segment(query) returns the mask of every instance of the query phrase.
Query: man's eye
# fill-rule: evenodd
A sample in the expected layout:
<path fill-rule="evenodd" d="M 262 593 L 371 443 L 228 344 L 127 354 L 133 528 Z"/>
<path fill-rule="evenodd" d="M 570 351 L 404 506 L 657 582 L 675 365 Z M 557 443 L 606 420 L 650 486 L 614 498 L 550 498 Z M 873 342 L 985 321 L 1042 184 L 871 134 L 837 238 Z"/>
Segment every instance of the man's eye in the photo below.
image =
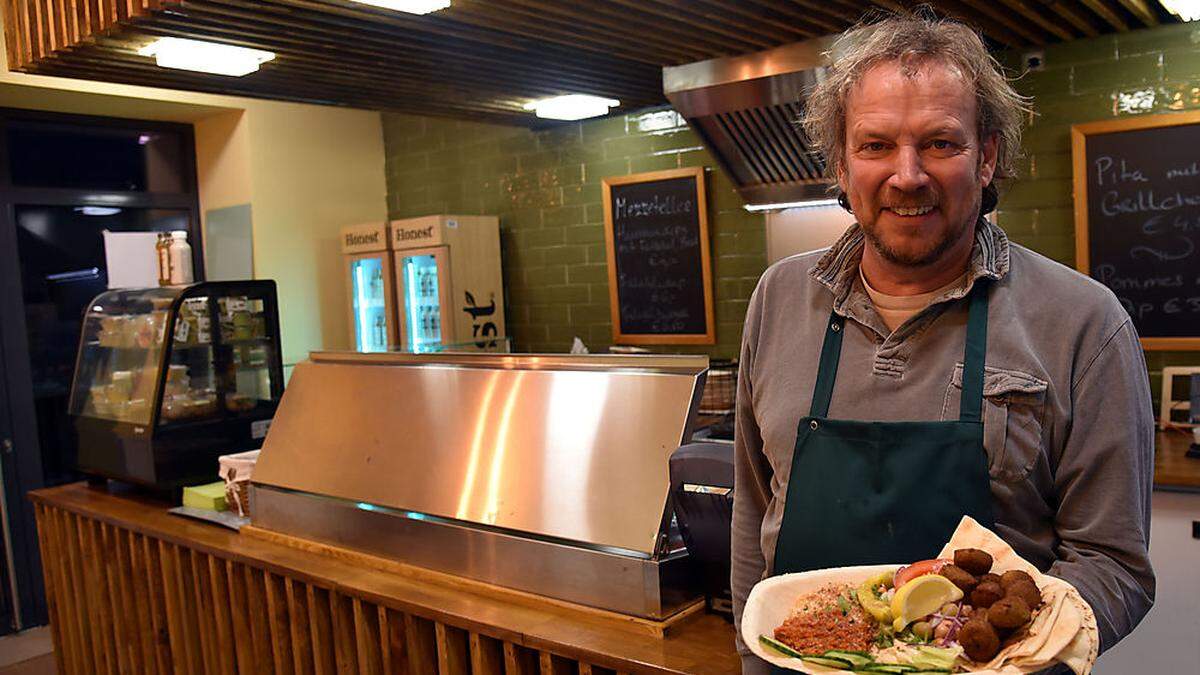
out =
<path fill-rule="evenodd" d="M 874 142 L 869 142 L 862 145 L 862 150 L 869 152 L 878 152 L 882 151 L 886 148 L 885 144 L 881 142 L 876 141 Z"/>
<path fill-rule="evenodd" d="M 938 139 L 931 142 L 931 147 L 938 150 L 946 150 L 951 149 L 956 146 L 953 142 L 946 140 L 942 139 Z"/>

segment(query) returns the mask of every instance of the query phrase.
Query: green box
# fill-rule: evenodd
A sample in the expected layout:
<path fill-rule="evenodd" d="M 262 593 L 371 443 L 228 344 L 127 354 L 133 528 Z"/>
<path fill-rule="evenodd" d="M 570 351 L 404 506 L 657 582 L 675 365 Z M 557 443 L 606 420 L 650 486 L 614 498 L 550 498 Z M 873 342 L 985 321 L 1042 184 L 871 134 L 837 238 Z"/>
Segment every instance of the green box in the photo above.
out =
<path fill-rule="evenodd" d="M 218 481 L 212 483 L 184 488 L 182 501 L 184 506 L 215 511 L 222 511 L 227 510 L 224 481 Z"/>

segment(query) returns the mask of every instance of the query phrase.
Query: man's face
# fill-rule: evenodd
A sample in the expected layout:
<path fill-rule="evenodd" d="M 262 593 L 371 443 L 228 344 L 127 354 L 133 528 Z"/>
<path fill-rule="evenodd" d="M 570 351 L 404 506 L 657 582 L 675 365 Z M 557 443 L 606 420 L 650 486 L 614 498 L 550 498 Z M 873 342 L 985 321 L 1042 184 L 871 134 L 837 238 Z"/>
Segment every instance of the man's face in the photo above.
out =
<path fill-rule="evenodd" d="M 934 265 L 967 242 L 979 213 L 982 188 L 991 181 L 996 161 L 996 138 L 978 142 L 975 95 L 956 71 L 938 62 L 923 63 L 914 75 L 905 75 L 897 62 L 875 65 L 849 93 L 846 110 L 846 160 L 839 182 L 868 240 L 881 257 L 896 265 L 919 268 Z"/>

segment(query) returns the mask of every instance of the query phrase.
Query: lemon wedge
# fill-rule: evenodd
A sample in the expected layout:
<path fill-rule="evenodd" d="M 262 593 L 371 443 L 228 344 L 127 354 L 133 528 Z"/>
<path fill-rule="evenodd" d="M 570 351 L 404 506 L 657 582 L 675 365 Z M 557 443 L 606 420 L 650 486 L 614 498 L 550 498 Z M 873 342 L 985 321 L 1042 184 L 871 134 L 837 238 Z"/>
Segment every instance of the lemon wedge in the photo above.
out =
<path fill-rule="evenodd" d="M 963 597 L 963 592 L 945 577 L 938 575 L 926 575 L 915 578 L 897 589 L 891 601 L 891 611 L 894 618 L 893 627 L 897 633 L 903 630 L 907 625 L 935 612 L 946 603 L 956 602 Z"/>

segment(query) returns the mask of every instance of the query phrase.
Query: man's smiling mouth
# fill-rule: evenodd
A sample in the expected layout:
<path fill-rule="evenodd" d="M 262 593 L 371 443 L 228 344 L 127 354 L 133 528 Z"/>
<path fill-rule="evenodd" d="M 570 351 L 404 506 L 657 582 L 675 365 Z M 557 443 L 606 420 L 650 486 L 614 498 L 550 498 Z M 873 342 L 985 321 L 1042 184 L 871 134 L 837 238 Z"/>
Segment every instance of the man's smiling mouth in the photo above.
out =
<path fill-rule="evenodd" d="M 906 207 L 894 206 L 888 208 L 890 210 L 899 215 L 904 216 L 917 216 L 926 214 L 930 212 L 935 208 L 931 205 L 925 206 Z"/>

